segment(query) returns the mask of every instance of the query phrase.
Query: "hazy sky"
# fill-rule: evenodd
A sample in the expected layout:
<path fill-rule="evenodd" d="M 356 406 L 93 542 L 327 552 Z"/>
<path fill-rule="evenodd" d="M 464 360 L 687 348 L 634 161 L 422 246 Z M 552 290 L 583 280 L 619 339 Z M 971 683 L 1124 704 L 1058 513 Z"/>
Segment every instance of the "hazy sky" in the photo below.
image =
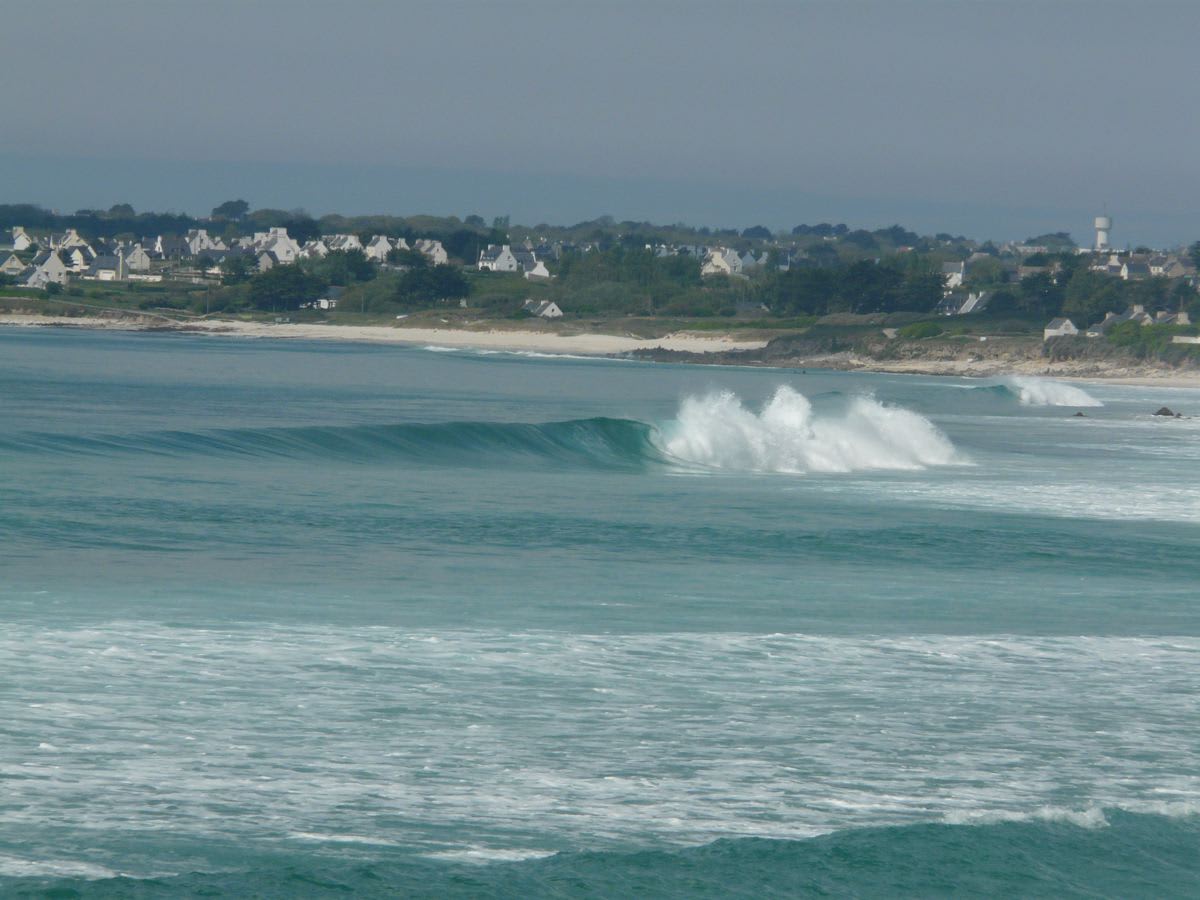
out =
<path fill-rule="evenodd" d="M 600 215 L 739 227 L 833 220 L 874 227 L 894 223 L 984 237 L 1021 237 L 1047 230 L 1068 230 L 1087 241 L 1092 216 L 1105 209 L 1115 217 L 1114 243 L 1200 239 L 1200 114 L 1200 2 L 929 1 L 761 3 L 463 2 L 73 2 L 39 1 L 9 5 L 0 21 L 0 51 L 6 88 L 0 92 L 0 202 L 34 201 L 65 209 L 129 201 L 138 207 L 205 212 L 219 201 L 242 195 L 255 206 L 305 207 L 313 211 L 512 215 L 515 221 L 567 223 Z"/>

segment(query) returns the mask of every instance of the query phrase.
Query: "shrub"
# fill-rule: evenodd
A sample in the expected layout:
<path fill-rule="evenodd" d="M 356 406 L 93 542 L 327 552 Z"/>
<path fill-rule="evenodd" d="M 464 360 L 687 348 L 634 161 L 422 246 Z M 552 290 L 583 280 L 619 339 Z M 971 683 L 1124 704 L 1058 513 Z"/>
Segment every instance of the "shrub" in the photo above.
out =
<path fill-rule="evenodd" d="M 918 322 L 900 328 L 898 333 L 900 337 L 914 340 L 935 337 L 943 334 L 943 330 L 942 326 L 934 322 Z"/>

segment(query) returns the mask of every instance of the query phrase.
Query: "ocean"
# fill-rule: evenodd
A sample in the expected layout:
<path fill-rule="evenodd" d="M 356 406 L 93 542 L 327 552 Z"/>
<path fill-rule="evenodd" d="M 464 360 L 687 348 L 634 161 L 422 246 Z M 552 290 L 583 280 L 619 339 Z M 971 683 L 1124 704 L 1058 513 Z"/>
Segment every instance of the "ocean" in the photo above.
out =
<path fill-rule="evenodd" d="M 1192 897 L 1200 895 L 1200 417 L 1200 390 L 682 365 L 429 348 L 67 330 L 0 329 L 0 895 L 23 897 Z M 1164 404 L 1185 418 L 1152 416 Z"/>

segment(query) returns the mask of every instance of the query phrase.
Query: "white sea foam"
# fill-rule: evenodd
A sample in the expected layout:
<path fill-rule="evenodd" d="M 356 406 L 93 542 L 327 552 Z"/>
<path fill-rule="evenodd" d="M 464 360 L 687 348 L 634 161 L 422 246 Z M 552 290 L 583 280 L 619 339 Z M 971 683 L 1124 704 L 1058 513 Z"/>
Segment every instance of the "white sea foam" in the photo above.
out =
<path fill-rule="evenodd" d="M 1086 407 L 1101 407 L 1103 403 L 1090 395 L 1081 388 L 1053 381 L 1031 377 L 1012 377 L 1008 383 L 1018 395 L 1021 404 L 1028 406 Z"/>
<path fill-rule="evenodd" d="M 676 421 L 662 430 L 662 450 L 675 460 L 706 467 L 747 471 L 795 473 L 836 473 L 870 470 L 918 470 L 933 465 L 948 465 L 962 462 L 953 445 L 931 422 L 913 411 L 885 405 L 870 397 L 854 397 L 839 414 L 817 415 L 807 397 L 786 386 L 780 386 L 758 414 L 746 408 L 734 393 L 723 392 L 684 399 Z"/>
<path fill-rule="evenodd" d="M 1082 828 L 1095 829 L 1108 827 L 1110 823 L 1106 817 L 1102 808 L 1093 806 L 1083 809 L 1074 809 L 1051 806 L 1044 806 L 1028 812 L 987 810 L 973 811 L 955 811 L 946 815 L 945 820 L 948 824 L 977 825 L 1032 821 L 1068 823 Z"/>
<path fill-rule="evenodd" d="M 50 859 L 44 860 L 34 860 L 0 854 L 0 876 L 11 877 L 39 877 L 80 878 L 94 880 L 117 877 L 118 872 L 103 866 L 83 861 Z"/>
<path fill-rule="evenodd" d="M 514 862 L 532 859 L 544 858 L 555 855 L 556 851 L 535 849 L 505 849 L 474 846 L 469 848 L 441 851 L 425 854 L 427 858 L 452 861 L 470 862 L 482 864 L 493 862 Z"/>

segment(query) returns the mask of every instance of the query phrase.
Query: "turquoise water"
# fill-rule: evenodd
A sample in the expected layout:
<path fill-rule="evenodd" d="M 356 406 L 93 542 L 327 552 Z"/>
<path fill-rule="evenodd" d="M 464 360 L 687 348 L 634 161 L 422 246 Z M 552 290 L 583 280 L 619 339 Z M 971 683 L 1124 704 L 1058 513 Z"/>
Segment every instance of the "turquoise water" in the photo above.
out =
<path fill-rule="evenodd" d="M 0 329 L 0 894 L 71 896 L 896 896 L 1194 896 L 1200 892 L 1200 603 L 1199 419 L 1155 419 L 1158 406 L 1200 415 L 1200 390 L 665 365 L 414 348 Z"/>

